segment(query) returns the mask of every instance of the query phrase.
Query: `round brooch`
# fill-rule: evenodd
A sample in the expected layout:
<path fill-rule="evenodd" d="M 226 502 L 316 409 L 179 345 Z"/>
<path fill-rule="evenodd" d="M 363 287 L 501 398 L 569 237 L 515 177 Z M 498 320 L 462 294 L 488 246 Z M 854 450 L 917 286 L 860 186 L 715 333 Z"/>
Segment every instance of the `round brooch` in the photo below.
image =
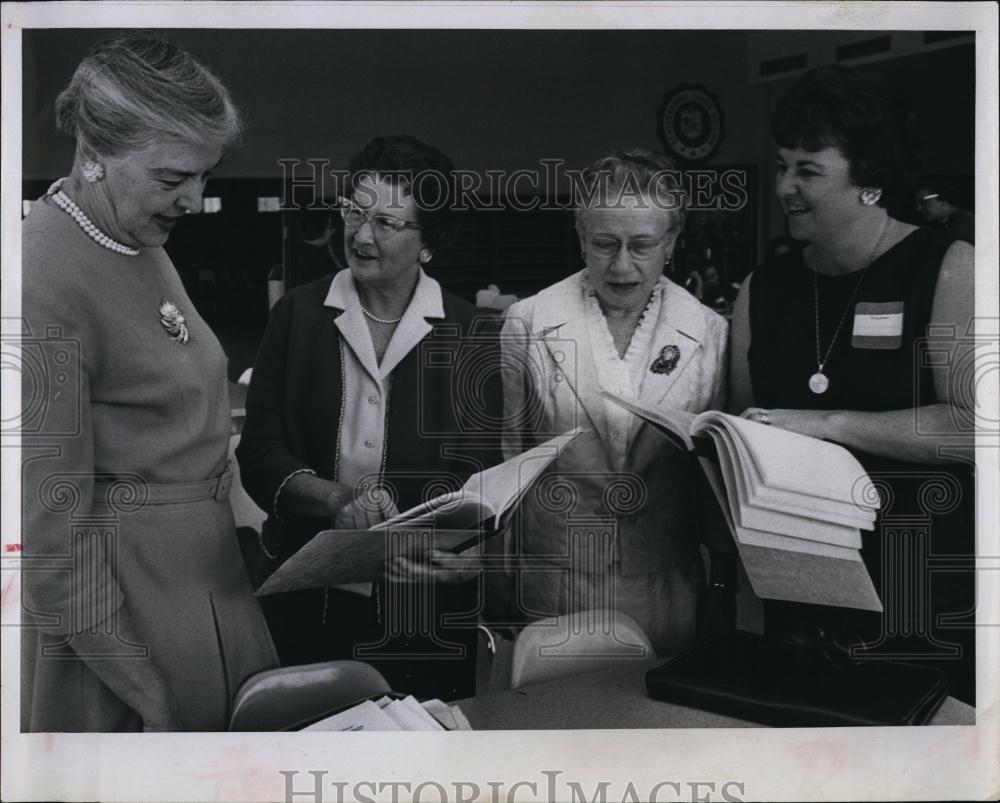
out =
<path fill-rule="evenodd" d="M 162 298 L 159 308 L 160 322 L 166 332 L 171 339 L 181 344 L 187 344 L 189 339 L 189 333 L 184 315 L 180 311 L 175 304 Z"/>

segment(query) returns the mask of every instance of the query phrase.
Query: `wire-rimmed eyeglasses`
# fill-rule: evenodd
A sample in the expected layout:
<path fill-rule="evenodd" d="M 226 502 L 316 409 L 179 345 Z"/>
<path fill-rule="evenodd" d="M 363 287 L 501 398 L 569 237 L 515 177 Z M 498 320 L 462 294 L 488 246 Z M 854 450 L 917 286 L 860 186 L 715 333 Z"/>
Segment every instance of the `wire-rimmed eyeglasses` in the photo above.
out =
<path fill-rule="evenodd" d="M 644 262 L 655 256 L 657 250 L 666 238 L 672 233 L 673 229 L 669 229 L 657 239 L 651 239 L 645 238 L 629 240 L 624 242 L 620 239 L 607 236 L 586 237 L 584 241 L 585 249 L 601 260 L 609 262 L 616 259 L 624 245 L 630 258 L 636 262 Z"/>

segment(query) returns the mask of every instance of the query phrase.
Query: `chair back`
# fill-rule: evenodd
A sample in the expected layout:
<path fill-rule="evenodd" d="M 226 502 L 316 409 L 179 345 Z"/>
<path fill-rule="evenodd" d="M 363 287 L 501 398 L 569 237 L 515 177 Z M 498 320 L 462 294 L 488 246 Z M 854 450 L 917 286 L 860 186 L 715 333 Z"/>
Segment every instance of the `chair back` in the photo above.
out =
<path fill-rule="evenodd" d="M 241 686 L 235 698 L 229 727 L 229 731 L 270 731 L 295 730 L 323 717 L 377 695 L 391 692 L 391 688 L 382 675 L 373 667 L 360 661 L 340 660 L 263 671 L 248 678 Z"/>
<path fill-rule="evenodd" d="M 621 665 L 623 661 L 645 660 L 656 657 L 649 639 L 635 620 L 627 614 L 609 609 L 595 609 L 538 620 L 526 626 L 518 635 L 514 642 L 511 671 L 511 688 L 565 676 L 613 668 Z"/>

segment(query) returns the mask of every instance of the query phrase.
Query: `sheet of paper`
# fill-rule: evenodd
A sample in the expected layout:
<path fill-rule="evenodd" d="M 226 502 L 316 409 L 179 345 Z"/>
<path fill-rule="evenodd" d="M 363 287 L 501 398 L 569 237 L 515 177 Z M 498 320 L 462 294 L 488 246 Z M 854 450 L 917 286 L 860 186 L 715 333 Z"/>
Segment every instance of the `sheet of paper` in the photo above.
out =
<path fill-rule="evenodd" d="M 464 530 L 432 530 L 427 528 L 415 530 L 394 530 L 383 532 L 367 530 L 326 530 L 319 533 L 286 561 L 261 585 L 255 594 L 264 595 L 300 589 L 377 581 L 382 579 L 386 560 L 395 554 L 423 555 L 433 548 L 448 550 L 473 540 L 480 534 L 476 531 Z"/>
<path fill-rule="evenodd" d="M 400 729 L 395 721 L 389 717 L 373 701 L 366 701 L 351 708 L 321 720 L 303 729 L 305 731 L 392 731 Z"/>
<path fill-rule="evenodd" d="M 447 730 L 457 730 L 458 723 L 452 712 L 451 706 L 438 699 L 424 701 L 421 706 Z"/>
<path fill-rule="evenodd" d="M 456 730 L 470 731 L 473 730 L 471 724 L 462 711 L 460 707 L 456 705 L 450 706 L 452 714 L 456 721 L 457 725 Z"/>
<path fill-rule="evenodd" d="M 444 730 L 443 726 L 421 709 L 419 713 L 403 700 L 395 700 L 380 711 L 398 724 L 397 730 L 415 731 Z M 418 702 L 415 707 L 420 708 Z"/>
<path fill-rule="evenodd" d="M 399 702 L 404 706 L 416 717 L 421 721 L 425 723 L 428 728 L 432 730 L 445 730 L 444 726 L 439 722 L 418 702 L 414 696 L 410 695 Z"/>

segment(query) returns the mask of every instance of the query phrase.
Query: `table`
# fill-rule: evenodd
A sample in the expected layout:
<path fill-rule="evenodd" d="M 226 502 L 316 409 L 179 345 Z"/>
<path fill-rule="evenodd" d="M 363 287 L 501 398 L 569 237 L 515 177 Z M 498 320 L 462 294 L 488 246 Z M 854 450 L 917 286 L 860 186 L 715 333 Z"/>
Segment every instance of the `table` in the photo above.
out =
<path fill-rule="evenodd" d="M 646 694 L 644 680 L 647 670 L 663 663 L 663 659 L 623 660 L 622 667 L 561 678 L 456 701 L 475 730 L 594 729 L 759 727 L 757 723 L 651 699 Z M 930 725 L 975 725 L 975 711 L 973 707 L 949 697 L 931 720 Z"/>

